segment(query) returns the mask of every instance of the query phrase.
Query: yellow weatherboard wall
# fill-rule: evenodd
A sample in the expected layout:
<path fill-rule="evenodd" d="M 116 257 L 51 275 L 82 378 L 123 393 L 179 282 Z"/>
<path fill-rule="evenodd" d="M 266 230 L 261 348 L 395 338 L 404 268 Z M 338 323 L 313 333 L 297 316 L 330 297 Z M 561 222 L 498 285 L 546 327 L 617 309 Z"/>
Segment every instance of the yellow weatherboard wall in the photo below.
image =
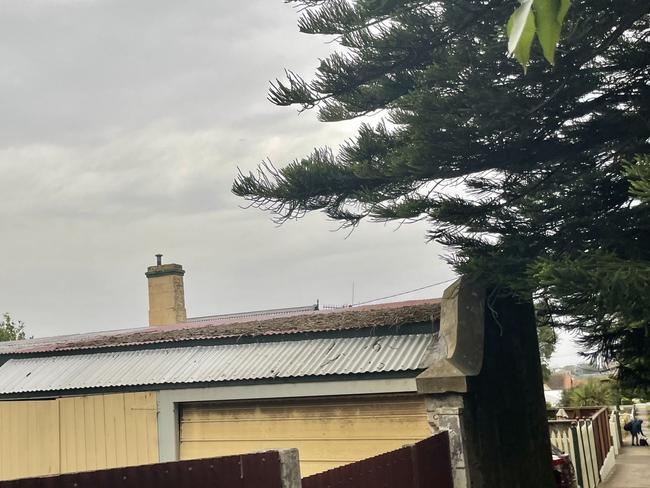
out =
<path fill-rule="evenodd" d="M 0 402 L 0 479 L 4 480 L 36 475 L 56 474 L 60 472 L 59 451 L 60 442 L 58 425 L 59 419 L 59 404 L 55 401 L 21 401 L 19 402 Z"/>
<path fill-rule="evenodd" d="M 155 393 L 145 392 L 74 397 L 37 401 L 0 401 L 0 479 L 5 480 L 26 477 L 153 463 L 158 462 L 157 413 Z"/>
<path fill-rule="evenodd" d="M 183 406 L 181 413 L 181 434 L 180 457 L 186 459 L 235 454 L 278 448 L 294 447 L 299 449 L 302 475 L 309 475 L 372 456 L 421 440 L 431 435 L 423 399 L 413 396 L 394 396 L 300 401 L 286 400 L 229 404 L 204 403 Z"/>

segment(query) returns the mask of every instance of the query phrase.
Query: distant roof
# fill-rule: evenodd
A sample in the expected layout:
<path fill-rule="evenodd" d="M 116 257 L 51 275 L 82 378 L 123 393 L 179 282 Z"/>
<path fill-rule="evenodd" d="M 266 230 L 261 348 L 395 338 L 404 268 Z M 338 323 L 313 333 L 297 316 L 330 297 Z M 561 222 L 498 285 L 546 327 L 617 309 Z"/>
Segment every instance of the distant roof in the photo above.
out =
<path fill-rule="evenodd" d="M 440 309 L 440 299 L 432 300 L 417 300 L 334 310 L 310 311 L 296 311 L 266 318 L 243 316 L 232 317 L 228 316 L 207 317 L 199 321 L 189 322 L 168 326 L 148 327 L 33 339 L 0 343 L 0 355 L 37 354 L 131 346 L 199 340 L 284 335 L 317 332 L 348 330 L 379 327 L 397 327 L 408 324 L 432 322 L 439 319 Z"/>
<path fill-rule="evenodd" d="M 281 316 L 294 315 L 298 313 L 317 311 L 320 309 L 318 304 L 304 306 L 261 310 L 246 312 L 239 312 L 235 313 L 206 316 L 188 318 L 187 323 L 207 322 L 227 320 L 231 319 L 250 318 L 260 319 Z"/>
<path fill-rule="evenodd" d="M 418 372 L 429 366 L 437 335 L 430 333 L 375 336 L 371 334 L 355 337 L 329 337 L 284 341 L 199 345 L 191 347 L 169 347 L 153 349 L 119 350 L 39 357 L 20 357 L 10 359 L 0 367 L 0 395 L 14 395 L 95 388 L 107 388 L 245 381 L 366 374 L 381 374 L 403 372 Z"/>

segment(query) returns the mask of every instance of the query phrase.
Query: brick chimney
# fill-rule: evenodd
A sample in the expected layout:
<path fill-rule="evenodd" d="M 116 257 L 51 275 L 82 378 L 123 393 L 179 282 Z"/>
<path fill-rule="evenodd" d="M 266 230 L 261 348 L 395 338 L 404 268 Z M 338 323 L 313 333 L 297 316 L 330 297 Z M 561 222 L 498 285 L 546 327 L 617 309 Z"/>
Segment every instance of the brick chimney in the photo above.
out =
<path fill-rule="evenodd" d="M 159 326 L 170 325 L 186 321 L 186 314 L 184 294 L 184 286 L 183 277 L 185 272 L 180 264 L 162 264 L 162 254 L 156 254 L 156 258 L 157 262 L 155 266 L 149 266 L 146 273 L 148 281 L 149 305 L 149 326 Z"/>

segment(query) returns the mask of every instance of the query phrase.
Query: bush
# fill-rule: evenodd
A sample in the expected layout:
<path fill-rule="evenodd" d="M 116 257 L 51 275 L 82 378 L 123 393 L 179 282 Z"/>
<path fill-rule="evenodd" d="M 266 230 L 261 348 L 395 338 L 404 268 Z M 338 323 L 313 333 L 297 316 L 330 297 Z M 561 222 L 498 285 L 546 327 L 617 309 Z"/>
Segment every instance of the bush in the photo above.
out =
<path fill-rule="evenodd" d="M 617 383 L 613 380 L 609 379 L 591 379 L 586 382 L 564 391 L 562 399 L 562 405 L 568 407 L 578 407 L 595 406 L 618 405 L 621 397 Z"/>

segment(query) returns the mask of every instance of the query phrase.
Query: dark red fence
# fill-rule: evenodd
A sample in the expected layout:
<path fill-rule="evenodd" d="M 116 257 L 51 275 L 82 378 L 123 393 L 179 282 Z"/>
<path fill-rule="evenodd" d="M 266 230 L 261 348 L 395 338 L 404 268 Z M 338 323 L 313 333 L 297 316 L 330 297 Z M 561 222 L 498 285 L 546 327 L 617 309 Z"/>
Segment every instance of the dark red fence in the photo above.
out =
<path fill-rule="evenodd" d="M 302 481 L 302 488 L 453 488 L 448 434 L 444 432 L 410 446 L 305 478 Z"/>
<path fill-rule="evenodd" d="M 285 450 L 224 457 L 163 463 L 140 466 L 4 481 L 0 481 L 0 488 L 212 488 L 296 488 L 300 486 L 297 450 Z M 303 479 L 301 488 L 453 488 L 451 469 L 448 434 L 444 432 L 416 444 Z"/>
<path fill-rule="evenodd" d="M 129 488 L 177 488 L 188 487 L 197 488 L 283 488 L 282 473 L 282 458 L 278 450 L 262 453 L 166 463 L 60 475 L 47 477 L 32 478 L 0 482 L 0 488 L 108 488 L 112 487 Z"/>

